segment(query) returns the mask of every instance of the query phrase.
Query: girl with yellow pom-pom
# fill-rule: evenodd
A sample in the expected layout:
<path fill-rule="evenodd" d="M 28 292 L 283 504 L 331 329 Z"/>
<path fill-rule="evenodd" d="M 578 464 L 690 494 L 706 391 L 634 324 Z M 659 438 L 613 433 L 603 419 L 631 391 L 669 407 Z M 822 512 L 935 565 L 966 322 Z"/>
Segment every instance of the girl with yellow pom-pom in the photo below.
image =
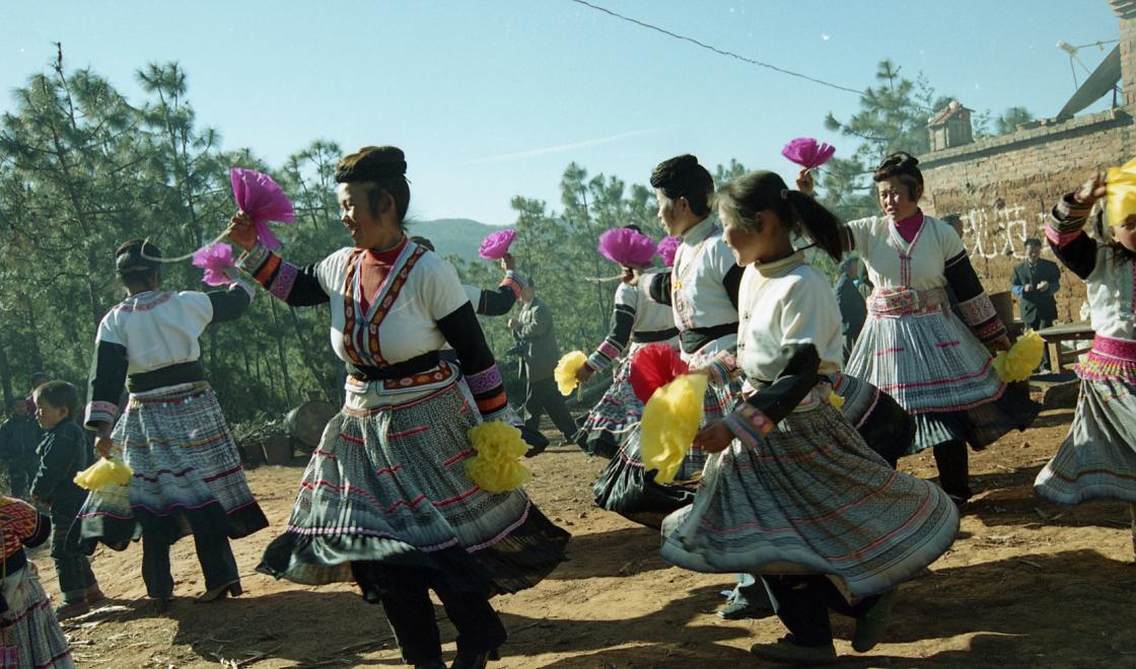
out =
<path fill-rule="evenodd" d="M 1086 500 L 1102 498 L 1130 502 L 1136 523 L 1136 314 L 1136 160 L 1108 171 L 1107 180 L 1101 174 L 1085 183 L 1077 192 L 1065 196 L 1056 205 L 1044 230 L 1050 245 L 1060 261 L 1086 282 L 1092 325 L 1096 334 L 1090 354 L 1076 369 L 1081 379 L 1080 396 L 1071 431 L 1053 458 L 1036 477 L 1035 490 L 1042 497 L 1061 504 L 1076 504 Z M 1107 194 L 1107 207 L 1104 215 L 1111 228 L 1111 242 L 1098 241 L 1088 236 L 1083 228 L 1095 202 Z"/>
<path fill-rule="evenodd" d="M 761 575 L 775 601 L 775 610 L 790 634 L 777 643 L 755 645 L 751 651 L 774 661 L 805 664 L 830 662 L 836 658 L 829 621 L 829 607 L 857 618 L 853 647 L 862 653 L 875 646 L 885 630 L 896 586 L 938 558 L 953 543 L 959 514 L 947 495 L 935 485 L 895 471 L 869 447 L 839 408 L 833 407 L 830 374 L 839 371 L 842 358 L 842 326 L 834 293 L 826 277 L 810 265 L 792 245 L 792 233 L 801 230 L 837 261 L 841 255 L 836 218 L 809 196 L 790 190 L 775 172 L 755 172 L 719 189 L 718 198 L 726 239 L 743 271 L 739 299 L 740 316 L 736 364 L 746 379 L 745 401 L 723 419 L 710 422 L 695 436 L 694 447 L 710 454 L 693 504 L 668 516 L 663 524 L 662 558 L 679 566 L 702 572 L 739 572 Z"/>
<path fill-rule="evenodd" d="M 663 343 L 678 348 L 678 334 L 670 307 L 640 297 L 638 289 L 622 280 L 615 291 L 610 331 L 577 371 L 576 378 L 582 384 L 596 373 L 611 369 L 612 381 L 608 389 L 591 410 L 581 426 L 581 444 L 589 453 L 609 458 L 615 455 L 621 442 L 637 425 L 642 415 L 643 404 L 635 395 L 630 383 L 630 365 L 635 352 L 652 343 Z M 649 270 L 656 248 L 655 242 L 641 232 L 637 226 L 630 225 L 606 231 L 600 237 L 598 250 L 605 258 L 621 267 L 625 278 L 645 280 L 659 273 Z"/>

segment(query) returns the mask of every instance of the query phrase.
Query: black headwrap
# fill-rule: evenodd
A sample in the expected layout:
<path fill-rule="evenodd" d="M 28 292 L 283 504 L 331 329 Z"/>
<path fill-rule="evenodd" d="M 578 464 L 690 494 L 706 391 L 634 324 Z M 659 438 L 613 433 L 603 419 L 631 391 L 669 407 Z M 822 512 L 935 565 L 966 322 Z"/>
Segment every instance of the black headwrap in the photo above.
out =
<path fill-rule="evenodd" d="M 160 266 L 161 250 L 152 243 L 142 240 L 136 239 L 125 242 L 115 251 L 115 264 L 117 273 L 121 275 L 127 273 L 147 271 L 157 271 Z"/>

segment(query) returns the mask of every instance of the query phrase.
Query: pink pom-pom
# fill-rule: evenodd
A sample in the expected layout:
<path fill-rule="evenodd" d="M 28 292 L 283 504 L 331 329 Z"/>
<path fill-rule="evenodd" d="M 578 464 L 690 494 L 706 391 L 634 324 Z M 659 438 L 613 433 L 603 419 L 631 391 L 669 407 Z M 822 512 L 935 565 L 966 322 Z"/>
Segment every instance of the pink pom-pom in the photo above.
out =
<path fill-rule="evenodd" d="M 503 258 L 508 254 L 509 249 L 517 234 L 515 229 L 510 228 L 491 233 L 482 241 L 479 247 L 479 256 L 484 259 L 495 261 Z"/>
<path fill-rule="evenodd" d="M 235 267 L 232 247 L 224 243 L 215 243 L 196 251 L 193 255 L 192 264 L 205 270 L 203 278 L 203 282 L 211 286 L 228 285 L 231 281 L 226 271 Z"/>
<path fill-rule="evenodd" d="M 800 137 L 792 140 L 785 145 L 782 150 L 782 155 L 793 162 L 808 169 L 816 168 L 826 163 L 834 155 L 835 147 L 826 143 L 818 143 L 816 139 L 807 137 Z"/>
<path fill-rule="evenodd" d="M 676 236 L 669 236 L 664 238 L 658 243 L 657 252 L 662 259 L 665 266 L 672 267 L 674 263 L 674 259 L 681 242 L 681 238 Z"/>
<path fill-rule="evenodd" d="M 237 207 L 251 218 L 261 244 L 270 249 L 278 249 L 281 245 L 279 240 L 266 224 L 270 221 L 285 223 L 294 223 L 294 213 L 293 204 L 277 183 L 269 176 L 255 170 L 233 167 L 230 174 L 234 197 Z"/>
<path fill-rule="evenodd" d="M 655 243 L 645 235 L 630 228 L 618 228 L 608 230 L 601 234 L 598 243 L 598 252 L 607 259 L 624 267 L 642 267 L 650 265 L 656 252 Z"/>

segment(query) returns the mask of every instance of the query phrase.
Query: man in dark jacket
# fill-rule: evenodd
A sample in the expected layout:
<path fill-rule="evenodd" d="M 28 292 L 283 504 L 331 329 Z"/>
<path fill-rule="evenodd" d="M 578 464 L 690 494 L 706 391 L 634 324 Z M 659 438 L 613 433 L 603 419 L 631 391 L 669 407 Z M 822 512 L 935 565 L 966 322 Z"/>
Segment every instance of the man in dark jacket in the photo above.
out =
<path fill-rule="evenodd" d="M 560 354 L 555 332 L 552 314 L 548 306 L 535 297 L 535 286 L 531 278 L 521 291 L 522 308 L 516 318 L 512 318 L 507 322 L 518 345 L 513 348 L 519 352 L 521 359 L 521 371 L 527 382 L 525 409 L 527 416 L 525 426 L 531 430 L 539 429 L 540 417 L 546 411 L 567 442 L 571 442 L 578 428 L 566 406 L 564 397 L 560 393 L 553 376 Z M 530 449 L 529 455 L 537 455 L 543 448 Z"/>
<path fill-rule="evenodd" d="M 1060 270 L 1054 262 L 1040 258 L 1041 242 L 1038 238 L 1030 238 L 1025 241 L 1027 260 L 1013 269 L 1011 292 L 1018 298 L 1020 314 L 1025 327 L 1029 329 L 1038 330 L 1052 326 L 1057 317 L 1057 309 L 1054 295 L 1059 288 Z M 1049 369 L 1048 349 L 1046 350 L 1042 362 L 1043 368 Z"/>
<path fill-rule="evenodd" d="M 36 448 L 40 440 L 41 432 L 33 416 L 28 413 L 26 400 L 20 398 L 9 401 L 9 418 L 0 425 L 0 458 L 6 467 L 12 496 L 28 500 L 29 486 L 39 466 Z"/>

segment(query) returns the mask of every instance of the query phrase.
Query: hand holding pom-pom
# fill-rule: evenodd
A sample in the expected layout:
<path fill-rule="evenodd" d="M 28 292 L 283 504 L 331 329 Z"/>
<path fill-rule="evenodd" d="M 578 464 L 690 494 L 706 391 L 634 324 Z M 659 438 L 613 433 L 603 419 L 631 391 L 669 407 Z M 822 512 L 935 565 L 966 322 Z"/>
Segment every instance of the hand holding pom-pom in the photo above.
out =
<path fill-rule="evenodd" d="M 561 357 L 554 371 L 554 376 L 560 393 L 565 396 L 569 395 L 579 386 L 579 380 L 577 374 L 581 367 L 586 364 L 587 356 L 581 351 L 576 350 L 568 353 Z"/>

